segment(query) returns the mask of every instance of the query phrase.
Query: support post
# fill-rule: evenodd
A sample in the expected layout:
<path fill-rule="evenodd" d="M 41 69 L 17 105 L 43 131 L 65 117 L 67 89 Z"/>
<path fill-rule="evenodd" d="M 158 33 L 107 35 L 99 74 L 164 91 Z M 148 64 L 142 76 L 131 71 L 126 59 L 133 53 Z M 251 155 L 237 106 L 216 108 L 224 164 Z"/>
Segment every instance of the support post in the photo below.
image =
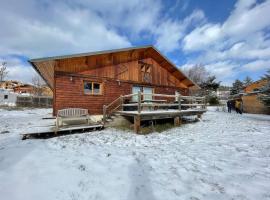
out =
<path fill-rule="evenodd" d="M 179 93 L 177 99 L 178 97 L 178 109 L 181 110 L 181 97 Z"/>
<path fill-rule="evenodd" d="M 141 91 L 138 91 L 138 113 L 141 113 Z"/>
<path fill-rule="evenodd" d="M 106 105 L 103 105 L 103 124 L 107 123 L 106 122 Z"/>
<path fill-rule="evenodd" d="M 134 117 L 134 132 L 138 134 L 139 132 L 140 134 L 141 123 L 141 119 L 139 115 L 135 116 Z"/>
<path fill-rule="evenodd" d="M 123 110 L 123 106 L 124 100 L 122 94 L 120 97 L 120 101 L 121 107 L 120 105 L 122 112 Z"/>
<path fill-rule="evenodd" d="M 174 117 L 174 125 L 176 126 L 180 126 L 182 124 L 182 120 L 179 116 L 175 116 L 177 117 Z"/>

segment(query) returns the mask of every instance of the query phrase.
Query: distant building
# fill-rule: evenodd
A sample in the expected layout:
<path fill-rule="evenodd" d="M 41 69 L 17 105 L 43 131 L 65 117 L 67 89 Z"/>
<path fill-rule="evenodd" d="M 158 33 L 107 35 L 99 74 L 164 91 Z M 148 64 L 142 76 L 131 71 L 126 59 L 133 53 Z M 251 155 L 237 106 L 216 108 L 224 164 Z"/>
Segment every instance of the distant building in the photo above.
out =
<path fill-rule="evenodd" d="M 16 104 L 17 98 L 17 94 L 13 92 L 11 91 L 13 90 L 0 88 L 0 106 L 6 105 L 7 106 L 15 106 Z"/>
<path fill-rule="evenodd" d="M 53 95 L 53 91 L 47 86 L 43 86 L 42 89 L 42 96 L 47 96 L 52 97 Z"/>
<path fill-rule="evenodd" d="M 15 93 L 24 95 L 28 95 L 29 96 L 33 95 L 35 96 L 39 94 L 39 95 L 44 96 L 53 96 L 53 92 L 52 91 L 49 87 L 45 85 L 40 88 L 35 87 L 34 85 L 22 83 L 22 82 L 10 80 L 11 81 L 4 81 L 0 83 L 0 88 L 12 91 Z"/>
<path fill-rule="evenodd" d="M 260 88 L 266 85 L 268 81 L 266 80 L 259 80 L 249 85 L 244 88 L 244 93 L 242 97 L 243 104 L 243 108 L 244 112 L 250 113 L 263 114 L 270 114 L 269 108 L 266 107 L 258 98 L 260 94 Z"/>
<path fill-rule="evenodd" d="M 218 88 L 216 94 L 219 100 L 228 100 L 228 99 L 230 95 L 230 88 Z"/>
<path fill-rule="evenodd" d="M 14 87 L 24 84 L 18 81 L 10 80 L 8 81 L 4 81 L 0 82 L 0 88 L 7 89 L 11 89 L 12 91 Z"/>
<path fill-rule="evenodd" d="M 23 85 L 16 86 L 13 88 L 14 92 L 20 94 L 27 94 L 31 95 L 34 94 L 34 86 L 29 84 L 21 84 Z"/>

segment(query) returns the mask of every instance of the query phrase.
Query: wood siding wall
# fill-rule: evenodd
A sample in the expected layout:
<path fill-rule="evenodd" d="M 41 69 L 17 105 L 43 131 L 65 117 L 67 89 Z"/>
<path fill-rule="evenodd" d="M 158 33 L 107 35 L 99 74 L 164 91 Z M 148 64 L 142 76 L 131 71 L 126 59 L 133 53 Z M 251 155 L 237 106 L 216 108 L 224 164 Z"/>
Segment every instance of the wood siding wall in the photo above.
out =
<path fill-rule="evenodd" d="M 112 80 L 104 78 L 86 78 L 78 76 L 70 78 L 70 76 L 62 75 L 57 75 L 57 72 L 55 76 L 55 80 L 54 109 L 54 115 L 56 115 L 58 110 L 66 108 L 78 107 L 88 109 L 90 114 L 102 114 L 103 105 L 107 105 L 117 98 L 121 95 L 129 94 L 132 93 L 132 85 L 143 85 L 141 84 L 136 84 L 128 82 L 122 81 Z M 83 81 L 93 81 L 102 83 L 102 95 L 88 95 L 84 94 L 83 87 Z M 183 90 L 181 91 L 179 87 L 161 86 L 152 86 L 154 89 L 154 93 L 170 94 L 174 95 L 176 90 L 180 91 L 183 95 L 187 95 L 187 90 Z M 151 86 L 149 83 L 148 86 Z"/>
<path fill-rule="evenodd" d="M 77 73 L 85 75 L 89 75 L 98 77 L 102 77 L 114 79 L 119 80 L 124 80 L 137 82 L 141 82 L 140 77 L 140 65 L 137 60 L 123 63 L 115 65 L 109 65 L 101 67 L 92 67 L 87 63 L 87 59 L 82 57 L 82 58 L 62 60 L 58 62 L 56 67 L 56 71 L 71 72 L 75 72 L 77 68 Z M 166 86 L 173 86 L 183 88 L 188 88 L 184 82 L 188 80 L 181 80 L 177 79 L 174 75 L 164 68 L 153 59 L 151 58 L 140 60 L 144 62 L 152 65 L 152 79 L 151 84 Z"/>
<path fill-rule="evenodd" d="M 242 96 L 243 106 L 243 108 L 244 112 L 248 113 L 259 114 L 270 114 L 270 109 L 265 106 L 258 100 L 258 97 L 255 93 L 254 95 L 244 96 Z"/>

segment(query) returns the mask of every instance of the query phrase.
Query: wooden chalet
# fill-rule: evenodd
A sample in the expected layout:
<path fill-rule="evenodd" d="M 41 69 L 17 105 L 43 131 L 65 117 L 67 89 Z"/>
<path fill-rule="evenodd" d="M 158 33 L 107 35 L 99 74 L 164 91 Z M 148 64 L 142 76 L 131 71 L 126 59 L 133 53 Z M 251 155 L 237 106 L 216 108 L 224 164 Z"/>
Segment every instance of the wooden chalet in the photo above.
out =
<path fill-rule="evenodd" d="M 54 57 L 35 59 L 29 61 L 37 72 L 41 75 L 53 92 L 54 99 L 53 108 L 53 114 L 56 115 L 58 110 L 66 108 L 83 108 L 88 109 L 89 113 L 93 115 L 104 115 L 104 119 L 113 113 L 117 111 L 126 116 L 134 116 L 134 121 L 137 116 L 134 110 L 140 115 L 139 121 L 142 119 L 143 113 L 148 111 L 147 106 L 151 112 L 159 110 L 160 107 L 166 108 L 166 115 L 162 110 L 161 118 L 163 115 L 180 116 L 179 107 L 183 99 L 179 101 L 178 96 L 188 98 L 189 92 L 189 88 L 199 87 L 193 82 L 153 46 L 144 46 L 142 47 L 136 47 L 113 50 Z M 170 108 L 178 110 L 176 113 Z"/>
<path fill-rule="evenodd" d="M 260 89 L 264 86 L 268 84 L 268 80 L 264 79 L 261 79 L 250 84 L 244 88 L 244 93 L 241 98 L 243 102 L 243 111 L 247 113 L 260 114 L 270 114 L 270 109 L 263 104 L 259 99 L 260 93 Z"/>
<path fill-rule="evenodd" d="M 13 87 L 14 92 L 20 94 L 33 94 L 34 92 L 34 86 L 29 84 L 23 84 Z"/>

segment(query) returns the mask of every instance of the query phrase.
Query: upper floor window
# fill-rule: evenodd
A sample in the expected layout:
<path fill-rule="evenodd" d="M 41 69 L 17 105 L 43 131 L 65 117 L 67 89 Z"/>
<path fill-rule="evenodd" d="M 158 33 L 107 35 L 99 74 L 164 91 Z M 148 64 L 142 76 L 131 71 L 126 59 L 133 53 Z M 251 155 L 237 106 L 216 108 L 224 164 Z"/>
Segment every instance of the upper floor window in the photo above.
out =
<path fill-rule="evenodd" d="M 142 61 L 139 61 L 140 71 L 140 77 L 141 75 L 140 79 L 142 82 L 151 83 L 152 81 L 152 64 L 149 64 Z"/>
<path fill-rule="evenodd" d="M 84 81 L 84 94 L 95 95 L 100 95 L 102 94 L 102 90 L 101 83 L 94 82 Z"/>

